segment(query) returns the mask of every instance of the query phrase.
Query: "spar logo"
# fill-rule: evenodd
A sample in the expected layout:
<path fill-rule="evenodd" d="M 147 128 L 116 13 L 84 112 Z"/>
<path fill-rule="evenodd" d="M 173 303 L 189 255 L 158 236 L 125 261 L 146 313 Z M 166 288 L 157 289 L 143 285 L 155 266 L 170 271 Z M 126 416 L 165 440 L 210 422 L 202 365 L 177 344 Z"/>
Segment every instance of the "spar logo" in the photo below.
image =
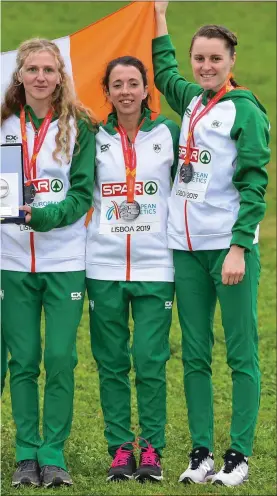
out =
<path fill-rule="evenodd" d="M 211 160 L 211 155 L 209 151 L 207 150 L 203 150 L 200 154 L 200 159 L 201 163 L 206 164 L 208 164 Z"/>
<path fill-rule="evenodd" d="M 148 181 L 144 186 L 144 190 L 146 194 L 151 195 L 157 194 L 156 193 L 158 189 L 158 186 L 156 182 L 154 181 Z"/>
<path fill-rule="evenodd" d="M 46 178 L 44 179 L 36 179 L 32 180 L 32 184 L 33 183 L 35 187 L 36 193 L 48 193 L 52 191 L 52 192 L 56 193 L 60 192 L 63 188 L 63 183 L 62 181 L 58 179 L 54 179 L 50 181 L 50 180 Z"/>
<path fill-rule="evenodd" d="M 191 148 L 191 153 L 190 162 L 198 162 L 199 156 L 199 149 L 197 148 Z M 183 146 L 179 146 L 179 159 L 181 160 L 185 160 L 186 155 L 187 147 Z"/>
<path fill-rule="evenodd" d="M 36 179 L 31 182 L 34 184 L 36 192 L 39 193 L 48 193 L 50 190 L 50 183 L 49 179 Z"/>
<path fill-rule="evenodd" d="M 127 186 L 126 182 L 121 182 L 123 183 L 103 183 L 102 186 L 102 197 L 124 196 L 128 195 L 127 194 Z M 143 195 L 143 182 L 136 182 L 135 185 L 135 195 Z"/>
<path fill-rule="evenodd" d="M 117 220 L 121 217 L 120 215 L 119 208 L 118 204 L 114 201 L 112 199 L 111 204 L 112 202 L 112 206 L 108 208 L 107 213 L 106 211 L 106 216 L 107 220 L 111 220 L 114 216 Z"/>
<path fill-rule="evenodd" d="M 53 179 L 51 182 L 51 190 L 55 193 L 59 193 L 63 188 L 63 182 L 61 180 L 57 179 Z"/>

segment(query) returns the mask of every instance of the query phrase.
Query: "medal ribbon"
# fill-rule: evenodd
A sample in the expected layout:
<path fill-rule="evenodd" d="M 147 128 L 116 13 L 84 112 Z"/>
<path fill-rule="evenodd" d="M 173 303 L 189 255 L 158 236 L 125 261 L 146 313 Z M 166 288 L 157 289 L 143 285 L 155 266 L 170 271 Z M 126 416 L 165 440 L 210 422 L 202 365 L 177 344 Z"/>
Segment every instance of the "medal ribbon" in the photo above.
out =
<path fill-rule="evenodd" d="M 129 144 L 127 132 L 120 124 L 117 129 L 120 135 L 125 164 L 126 175 L 127 193 L 127 202 L 131 204 L 134 200 L 135 192 L 136 170 L 137 161 L 136 156 L 135 146 L 134 145 L 136 136 L 144 121 L 144 118 L 137 129 L 136 134 L 133 140 Z"/>
<path fill-rule="evenodd" d="M 228 78 L 227 83 L 223 86 L 209 102 L 196 118 L 195 117 L 198 110 L 202 103 L 202 97 L 200 98 L 191 115 L 189 123 L 189 128 L 186 147 L 186 154 L 184 164 L 188 166 L 190 162 L 191 150 L 191 146 L 194 142 L 194 138 L 193 134 L 195 126 L 204 115 L 209 112 L 214 105 L 228 92 L 232 90 L 233 88 Z"/>
<path fill-rule="evenodd" d="M 26 122 L 25 111 L 22 106 L 20 113 L 20 124 L 21 130 L 23 151 L 24 171 L 25 176 L 28 181 L 30 181 L 33 168 L 35 167 L 37 157 L 42 145 L 53 116 L 53 111 L 49 110 L 42 123 L 37 131 L 35 127 L 30 114 L 28 114 L 31 123 L 35 132 L 34 145 L 33 149 L 33 153 L 30 162 L 29 157 L 27 139 Z"/>

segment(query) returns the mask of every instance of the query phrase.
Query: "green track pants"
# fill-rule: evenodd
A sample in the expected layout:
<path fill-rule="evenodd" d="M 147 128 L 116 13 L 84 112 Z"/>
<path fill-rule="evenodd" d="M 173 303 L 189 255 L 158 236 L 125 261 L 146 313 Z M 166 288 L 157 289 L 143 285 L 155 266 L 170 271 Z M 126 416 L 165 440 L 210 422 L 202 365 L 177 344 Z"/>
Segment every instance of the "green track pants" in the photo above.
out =
<path fill-rule="evenodd" d="M 16 428 L 16 460 L 35 459 L 41 465 L 55 465 L 66 469 L 63 453 L 64 444 L 69 435 L 72 421 L 74 386 L 74 368 L 77 362 L 75 347 L 77 330 L 82 314 L 85 285 L 85 271 L 50 273 L 30 273 L 10 271 L 2 271 L 2 288 L 4 292 L 2 303 L 2 326 L 4 338 L 11 355 L 9 363 L 12 410 Z M 43 441 L 39 433 L 39 412 L 38 379 L 42 352 L 41 347 L 41 313 L 43 306 L 45 315 L 45 339 L 44 362 L 46 373 L 46 380 L 44 394 L 43 429 Z"/>
<path fill-rule="evenodd" d="M 98 366 L 100 385 L 100 395 L 105 424 L 105 436 L 108 442 L 108 450 L 112 456 L 118 447 L 125 442 L 133 442 L 135 438 L 131 428 L 131 395 L 129 379 L 131 361 L 129 345 L 130 335 L 128 324 L 130 302 L 134 324 L 134 329 L 132 353 L 136 376 L 136 384 L 139 419 L 141 430 L 141 437 L 147 440 L 160 454 L 165 444 L 166 400 L 166 362 L 170 357 L 169 340 L 169 333 L 172 316 L 172 305 L 174 294 L 174 284 L 169 282 L 116 282 L 87 279 L 87 286 L 90 303 L 90 323 L 92 351 Z"/>
<path fill-rule="evenodd" d="M 246 271 L 243 281 L 236 285 L 223 285 L 221 281 L 221 268 L 229 249 L 191 252 L 174 250 L 175 279 L 177 304 L 182 334 L 182 347 L 184 370 L 184 382 L 190 430 L 194 447 L 204 446 L 213 451 L 213 404 L 211 375 L 212 349 L 214 340 L 213 331 L 213 320 L 217 297 L 220 304 L 227 351 L 227 362 L 232 372 L 233 394 L 232 398 L 231 443 L 230 447 L 241 452 L 246 456 L 251 456 L 260 399 L 260 374 L 258 361 L 257 304 L 257 293 L 260 270 L 258 245 L 254 245 L 251 252 L 245 253 Z"/>

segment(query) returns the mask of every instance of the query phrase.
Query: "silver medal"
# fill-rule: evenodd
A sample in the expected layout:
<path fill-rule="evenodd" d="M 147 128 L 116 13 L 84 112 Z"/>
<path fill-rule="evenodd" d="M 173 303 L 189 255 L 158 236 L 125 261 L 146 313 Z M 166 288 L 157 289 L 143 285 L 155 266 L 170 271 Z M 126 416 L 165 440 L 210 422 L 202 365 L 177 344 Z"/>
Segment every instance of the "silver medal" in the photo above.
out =
<path fill-rule="evenodd" d="M 123 201 L 119 207 L 119 209 L 120 217 L 126 221 L 132 221 L 136 219 L 139 216 L 140 212 L 140 207 L 139 202 L 135 201 L 128 203 L 127 201 Z"/>
<path fill-rule="evenodd" d="M 0 197 L 1 199 L 7 197 L 9 193 L 10 190 L 8 182 L 5 179 L 1 178 L 0 181 Z"/>
<path fill-rule="evenodd" d="M 187 184 L 188 183 L 192 180 L 194 172 L 194 169 L 192 164 L 190 162 L 188 165 L 184 164 L 181 166 L 179 174 L 180 176 L 180 180 L 185 183 Z"/>
<path fill-rule="evenodd" d="M 34 200 L 36 194 L 36 190 L 34 184 L 32 183 L 28 185 L 25 184 L 24 187 L 24 195 L 25 203 L 27 204 L 31 204 Z"/>

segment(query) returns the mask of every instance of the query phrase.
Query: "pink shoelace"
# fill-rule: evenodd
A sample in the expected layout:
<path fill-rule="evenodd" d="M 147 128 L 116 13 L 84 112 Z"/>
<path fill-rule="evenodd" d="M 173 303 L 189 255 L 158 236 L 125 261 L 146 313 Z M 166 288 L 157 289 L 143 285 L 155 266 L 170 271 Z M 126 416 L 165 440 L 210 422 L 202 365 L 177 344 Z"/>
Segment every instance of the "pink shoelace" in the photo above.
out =
<path fill-rule="evenodd" d="M 160 467 L 159 458 L 155 450 L 150 443 L 149 444 L 147 440 L 143 440 L 147 443 L 147 447 L 141 447 L 141 458 L 140 465 L 149 465 L 156 466 Z M 140 438 L 138 439 L 143 439 L 141 438 Z"/>
<path fill-rule="evenodd" d="M 131 455 L 133 451 L 134 450 L 129 450 L 123 449 L 123 446 L 127 444 L 133 444 L 131 443 L 125 443 L 117 449 L 115 456 L 111 465 L 111 467 L 123 466 L 127 464 L 128 460 Z"/>

